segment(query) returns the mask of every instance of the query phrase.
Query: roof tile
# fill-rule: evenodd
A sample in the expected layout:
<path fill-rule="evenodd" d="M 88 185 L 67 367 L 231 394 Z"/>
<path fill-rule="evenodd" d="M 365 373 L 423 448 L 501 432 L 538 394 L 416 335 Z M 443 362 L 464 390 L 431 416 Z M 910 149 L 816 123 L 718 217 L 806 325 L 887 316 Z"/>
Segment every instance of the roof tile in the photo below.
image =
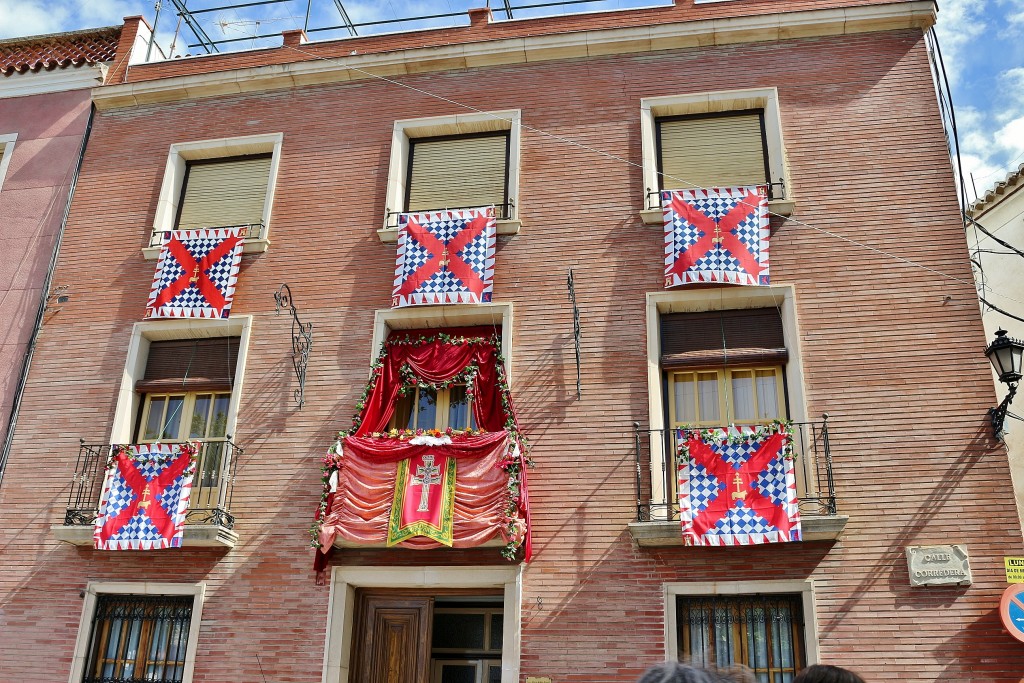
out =
<path fill-rule="evenodd" d="M 31 72 L 112 61 L 115 56 L 121 30 L 120 26 L 36 36 L 0 40 L 0 73 L 7 76 L 17 73 Z"/>

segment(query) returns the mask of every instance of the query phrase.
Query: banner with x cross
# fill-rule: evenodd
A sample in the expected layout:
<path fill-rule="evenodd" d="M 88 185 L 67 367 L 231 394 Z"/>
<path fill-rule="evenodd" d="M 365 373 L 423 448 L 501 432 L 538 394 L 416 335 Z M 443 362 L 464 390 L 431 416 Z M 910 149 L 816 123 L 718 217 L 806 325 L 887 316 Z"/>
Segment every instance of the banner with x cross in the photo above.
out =
<path fill-rule="evenodd" d="M 238 275 L 243 243 L 247 228 L 243 227 L 173 231 L 166 234 L 160 252 L 153 284 L 147 305 L 146 318 L 228 318 Z"/>

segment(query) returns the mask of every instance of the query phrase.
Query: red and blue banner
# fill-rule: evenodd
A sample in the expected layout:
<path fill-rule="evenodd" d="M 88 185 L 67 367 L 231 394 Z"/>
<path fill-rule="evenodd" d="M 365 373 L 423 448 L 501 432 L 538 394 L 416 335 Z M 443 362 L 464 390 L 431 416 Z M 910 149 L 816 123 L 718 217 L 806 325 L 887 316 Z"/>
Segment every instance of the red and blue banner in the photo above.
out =
<path fill-rule="evenodd" d="M 496 221 L 494 207 L 399 214 L 398 218 L 399 232 L 392 307 L 404 306 L 490 302 L 492 297 L 496 235 Z"/>
<path fill-rule="evenodd" d="M 786 424 L 773 424 L 764 427 L 699 430 L 682 429 L 678 434 L 678 493 L 683 540 L 686 545 L 715 546 L 764 544 L 802 540 L 795 474 L 791 450 L 792 432 Z"/>
<path fill-rule="evenodd" d="M 196 445 L 186 443 L 116 446 L 109 461 L 94 531 L 94 547 L 105 550 L 149 550 L 181 546 L 195 468 Z"/>
<path fill-rule="evenodd" d="M 665 241 L 665 287 L 697 283 L 724 283 L 744 285 L 769 285 L 769 229 L 767 188 L 763 186 L 744 187 L 663 191 L 661 195 L 664 219 Z"/>
<path fill-rule="evenodd" d="M 228 318 L 240 267 L 242 247 L 248 227 L 241 227 L 172 231 L 165 234 L 157 264 L 154 280 L 147 305 L 146 318 Z"/>

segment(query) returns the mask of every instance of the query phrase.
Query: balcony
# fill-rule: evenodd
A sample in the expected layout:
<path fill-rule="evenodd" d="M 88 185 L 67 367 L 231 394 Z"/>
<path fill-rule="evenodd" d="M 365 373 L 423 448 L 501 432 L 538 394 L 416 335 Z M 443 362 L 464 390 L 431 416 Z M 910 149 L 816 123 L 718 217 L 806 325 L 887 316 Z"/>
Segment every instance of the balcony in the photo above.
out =
<path fill-rule="evenodd" d="M 213 226 L 203 229 L 220 229 L 240 227 L 246 230 L 242 250 L 244 254 L 267 252 L 270 243 L 267 237 L 266 224 L 261 222 L 241 225 Z M 143 248 L 143 255 L 146 260 L 154 260 L 158 258 L 165 234 L 173 231 L 167 230 L 165 231 L 155 231 L 151 233 L 149 245 Z"/>
<path fill-rule="evenodd" d="M 200 443 L 183 541 L 184 547 L 234 547 L 239 535 L 233 531 L 235 519 L 230 510 L 235 476 L 234 467 L 243 450 L 229 440 L 211 440 Z M 51 525 L 51 530 L 58 540 L 75 545 L 93 546 L 93 530 L 105 476 L 106 463 L 113 445 L 107 444 L 95 445 L 89 444 L 81 442 L 63 525 Z"/>
<path fill-rule="evenodd" d="M 634 449 L 636 472 L 636 521 L 629 524 L 630 533 L 639 546 L 682 546 L 678 502 L 675 495 L 677 434 L 675 429 L 643 429 L 639 423 L 634 423 Z M 829 440 L 828 415 L 819 422 L 793 423 L 795 463 L 800 503 L 802 536 L 803 541 L 833 541 L 839 538 L 849 518 L 838 513 Z"/>

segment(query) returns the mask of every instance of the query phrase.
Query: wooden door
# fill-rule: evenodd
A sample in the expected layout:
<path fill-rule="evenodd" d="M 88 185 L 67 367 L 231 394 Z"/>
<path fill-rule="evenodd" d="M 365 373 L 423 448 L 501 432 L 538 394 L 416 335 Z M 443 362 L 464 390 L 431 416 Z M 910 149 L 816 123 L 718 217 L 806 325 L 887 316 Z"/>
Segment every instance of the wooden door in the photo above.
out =
<path fill-rule="evenodd" d="M 353 680 L 357 683 L 428 683 L 430 657 L 433 598 L 395 591 L 357 591 L 355 626 L 353 637 Z"/>

